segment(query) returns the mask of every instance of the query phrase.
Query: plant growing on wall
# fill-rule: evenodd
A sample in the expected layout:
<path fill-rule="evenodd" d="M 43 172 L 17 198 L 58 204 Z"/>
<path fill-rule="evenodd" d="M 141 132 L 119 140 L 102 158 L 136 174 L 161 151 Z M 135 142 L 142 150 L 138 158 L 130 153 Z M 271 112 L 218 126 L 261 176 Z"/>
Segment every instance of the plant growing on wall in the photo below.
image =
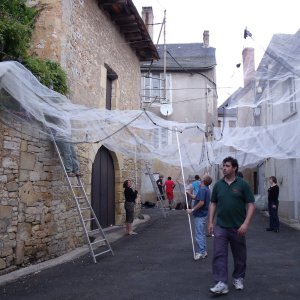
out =
<path fill-rule="evenodd" d="M 28 55 L 28 51 L 36 18 L 40 10 L 34 7 L 26 7 L 26 0 L 0 0 L 0 61 L 11 60 L 16 60 L 21 62 L 39 79 L 41 83 L 54 90 L 62 94 L 66 94 L 68 92 L 67 83 L 67 75 L 58 63 L 48 60 L 44 61 L 36 57 Z"/>

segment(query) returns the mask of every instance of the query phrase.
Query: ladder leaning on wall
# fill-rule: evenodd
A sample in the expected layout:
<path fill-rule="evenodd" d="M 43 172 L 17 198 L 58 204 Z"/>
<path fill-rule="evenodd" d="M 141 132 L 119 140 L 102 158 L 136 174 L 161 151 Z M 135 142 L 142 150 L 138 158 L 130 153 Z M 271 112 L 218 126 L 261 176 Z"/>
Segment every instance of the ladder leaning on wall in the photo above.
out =
<path fill-rule="evenodd" d="M 160 192 L 155 179 L 154 176 L 154 175 L 148 163 L 146 163 L 147 174 L 148 174 L 152 184 L 154 190 L 158 200 L 160 204 L 160 208 L 162 211 L 165 218 L 166 218 L 167 214 L 166 208 L 164 204 L 164 200 L 163 197 Z"/>
<path fill-rule="evenodd" d="M 70 178 L 68 175 L 63 162 L 62 156 L 57 145 L 53 137 L 54 146 L 59 158 L 61 165 L 63 169 L 76 204 L 77 209 L 80 219 L 85 235 L 92 258 L 94 263 L 98 263 L 96 259 L 99 256 L 109 252 L 114 255 L 113 251 L 106 237 L 104 232 L 94 211 L 89 201 L 80 176 Z M 91 230 L 91 221 L 95 225 L 95 229 Z"/>

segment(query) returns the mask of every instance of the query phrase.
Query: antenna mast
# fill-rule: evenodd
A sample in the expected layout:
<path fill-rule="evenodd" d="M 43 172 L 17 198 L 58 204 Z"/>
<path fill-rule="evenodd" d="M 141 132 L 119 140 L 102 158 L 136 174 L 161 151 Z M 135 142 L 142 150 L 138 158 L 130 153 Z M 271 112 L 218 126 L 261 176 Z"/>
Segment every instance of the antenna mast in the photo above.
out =
<path fill-rule="evenodd" d="M 164 41 L 164 66 L 163 83 L 163 100 L 166 104 L 167 101 L 166 96 L 167 93 L 166 92 L 166 55 L 167 51 L 166 46 L 166 10 L 164 10 Z"/>

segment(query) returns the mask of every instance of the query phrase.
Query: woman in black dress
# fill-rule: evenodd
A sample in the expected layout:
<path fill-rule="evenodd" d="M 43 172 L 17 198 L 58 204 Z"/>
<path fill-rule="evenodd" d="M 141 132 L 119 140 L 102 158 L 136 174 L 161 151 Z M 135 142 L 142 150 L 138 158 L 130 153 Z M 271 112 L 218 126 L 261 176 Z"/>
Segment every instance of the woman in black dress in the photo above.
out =
<path fill-rule="evenodd" d="M 269 231 L 279 232 L 279 225 L 278 210 L 279 202 L 278 198 L 279 194 L 279 188 L 277 184 L 277 180 L 275 176 L 271 176 L 269 179 L 270 184 L 270 188 L 268 190 L 268 201 L 269 221 L 270 221 L 269 226 L 266 230 Z"/>
<path fill-rule="evenodd" d="M 125 180 L 123 184 L 125 200 L 125 205 L 124 205 L 126 213 L 126 234 L 131 235 L 138 234 L 132 230 L 132 225 L 134 218 L 134 211 L 135 201 L 138 193 L 135 189 L 135 192 L 131 187 L 132 183 L 131 180 Z"/>

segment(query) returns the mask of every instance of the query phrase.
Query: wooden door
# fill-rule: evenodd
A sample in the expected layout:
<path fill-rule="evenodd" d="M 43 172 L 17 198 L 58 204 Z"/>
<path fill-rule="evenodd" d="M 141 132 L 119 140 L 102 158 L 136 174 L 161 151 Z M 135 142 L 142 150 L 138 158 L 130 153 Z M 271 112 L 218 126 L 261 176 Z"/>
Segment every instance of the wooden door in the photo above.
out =
<path fill-rule="evenodd" d="M 115 224 L 115 175 L 113 161 L 112 157 L 108 149 L 102 146 L 98 151 L 93 164 L 92 171 L 92 206 L 98 219 L 100 223 L 102 228 L 105 228 Z M 91 228 L 95 228 L 93 223 Z"/>

